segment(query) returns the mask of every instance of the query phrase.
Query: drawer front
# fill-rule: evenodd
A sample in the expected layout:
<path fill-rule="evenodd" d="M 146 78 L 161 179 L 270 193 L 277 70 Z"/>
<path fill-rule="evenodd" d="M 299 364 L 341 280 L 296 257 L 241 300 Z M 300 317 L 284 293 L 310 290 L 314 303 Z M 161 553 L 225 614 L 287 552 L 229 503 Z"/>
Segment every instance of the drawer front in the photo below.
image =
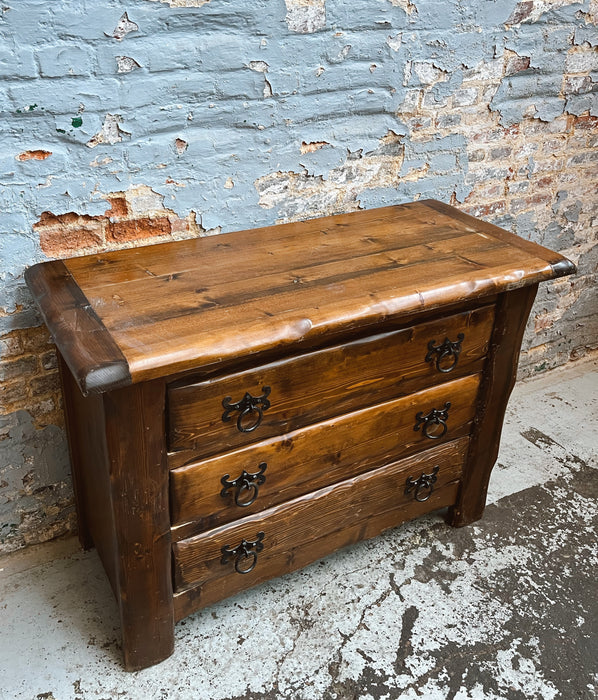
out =
<path fill-rule="evenodd" d="M 171 516 L 174 538 L 179 539 L 246 516 L 339 481 L 430 447 L 468 434 L 471 427 L 480 379 L 479 374 L 448 382 L 396 400 L 364 409 L 210 459 L 171 471 Z"/>
<path fill-rule="evenodd" d="M 446 318 L 274 363 L 255 369 L 190 385 L 170 388 L 168 397 L 169 451 L 190 450 L 198 459 L 287 432 L 360 408 L 413 392 L 439 382 L 480 370 L 492 329 L 494 310 L 491 305 Z"/>
<path fill-rule="evenodd" d="M 422 514 L 453 504 L 456 500 L 468 439 L 462 438 L 409 458 L 330 486 L 237 522 L 174 544 L 174 580 L 177 593 L 193 586 L 192 598 L 196 607 L 202 607 L 263 581 L 301 567 L 346 545 L 378 535 L 381 531 Z"/>

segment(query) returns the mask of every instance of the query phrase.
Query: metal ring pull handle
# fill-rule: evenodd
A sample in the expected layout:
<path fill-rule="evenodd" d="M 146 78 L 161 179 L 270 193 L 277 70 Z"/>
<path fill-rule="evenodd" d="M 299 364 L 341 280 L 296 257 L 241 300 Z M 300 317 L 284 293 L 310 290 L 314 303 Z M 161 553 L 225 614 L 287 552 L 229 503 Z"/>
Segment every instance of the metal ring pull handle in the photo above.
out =
<path fill-rule="evenodd" d="M 457 365 L 461 349 L 461 344 L 465 337 L 463 333 L 459 333 L 456 341 L 451 341 L 447 336 L 442 343 L 436 346 L 434 340 L 429 341 L 428 346 L 428 352 L 425 358 L 426 362 L 435 362 L 436 368 L 440 373 L 447 373 L 453 370 Z M 452 356 L 453 358 L 452 362 L 448 365 L 444 365 L 444 360 Z"/>
<path fill-rule="evenodd" d="M 240 432 L 247 433 L 254 431 L 261 423 L 264 411 L 268 410 L 270 406 L 270 402 L 267 398 L 271 391 L 270 386 L 266 386 L 262 387 L 263 394 L 258 397 L 253 396 L 248 392 L 238 401 L 232 404 L 230 395 L 222 400 L 222 405 L 225 410 L 222 415 L 222 422 L 229 422 L 231 419 L 231 414 L 237 411 L 240 411 L 236 422 L 237 428 Z M 245 419 L 253 414 L 253 422 L 246 424 Z"/>
<path fill-rule="evenodd" d="M 263 541 L 265 534 L 264 532 L 259 532 L 255 541 L 248 541 L 243 539 L 237 547 L 233 548 L 227 545 L 221 548 L 222 555 L 221 564 L 227 564 L 234 556 L 234 567 L 236 572 L 240 574 L 248 574 L 255 568 L 258 558 L 258 553 L 263 550 Z"/>
<path fill-rule="evenodd" d="M 422 430 L 422 434 L 429 439 L 439 439 L 445 436 L 448 429 L 447 423 L 448 417 L 448 412 L 451 406 L 451 402 L 446 402 L 443 409 L 439 409 L 433 408 L 426 416 L 421 411 L 416 414 L 416 423 L 414 427 L 414 431 Z"/>
<path fill-rule="evenodd" d="M 236 480 L 229 481 L 230 474 L 225 474 L 221 479 L 222 488 L 220 495 L 224 498 L 228 497 L 230 489 L 234 489 L 234 501 L 237 506 L 242 507 L 247 507 L 254 503 L 259 494 L 259 486 L 265 483 L 266 479 L 264 473 L 267 467 L 267 463 L 263 462 L 259 464 L 259 471 L 255 473 L 248 473 L 245 469 Z"/>
<path fill-rule="evenodd" d="M 431 474 L 427 474 L 423 473 L 416 479 L 409 477 L 406 482 L 405 495 L 409 495 L 414 490 L 414 499 L 419 502 L 425 502 L 430 498 L 433 492 L 435 484 L 437 480 L 437 475 L 440 467 L 437 464 L 434 468 Z"/>

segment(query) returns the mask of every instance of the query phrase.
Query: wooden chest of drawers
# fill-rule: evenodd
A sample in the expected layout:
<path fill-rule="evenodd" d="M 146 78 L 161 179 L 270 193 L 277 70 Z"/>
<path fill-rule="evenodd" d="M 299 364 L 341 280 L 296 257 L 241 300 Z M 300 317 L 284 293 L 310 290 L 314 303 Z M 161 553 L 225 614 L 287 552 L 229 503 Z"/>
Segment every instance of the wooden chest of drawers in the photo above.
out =
<path fill-rule="evenodd" d="M 459 527 L 482 517 L 490 473 L 497 456 L 502 420 L 514 379 L 521 339 L 539 281 L 572 273 L 575 266 L 563 257 L 433 200 L 423 202 L 205 238 L 44 263 L 30 268 L 25 276 L 59 351 L 81 543 L 98 549 L 120 607 L 126 668 L 135 670 L 158 662 L 173 652 L 174 623 L 193 611 L 415 517 L 445 507 L 449 523 Z"/>

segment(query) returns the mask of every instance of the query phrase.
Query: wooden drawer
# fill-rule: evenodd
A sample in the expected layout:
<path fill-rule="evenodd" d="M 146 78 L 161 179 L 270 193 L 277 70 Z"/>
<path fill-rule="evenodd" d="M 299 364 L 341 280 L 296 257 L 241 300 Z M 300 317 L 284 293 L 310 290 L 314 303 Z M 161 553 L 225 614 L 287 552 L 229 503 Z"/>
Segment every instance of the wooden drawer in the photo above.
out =
<path fill-rule="evenodd" d="M 469 439 L 462 438 L 409 458 L 316 491 L 237 522 L 173 544 L 175 591 L 181 591 L 189 587 L 200 587 L 194 593 L 194 607 L 204 606 L 268 579 L 301 567 L 339 548 L 370 537 L 413 517 L 453 504 L 456 500 L 461 473 Z M 408 483 L 417 482 L 425 473 L 434 484 L 408 488 Z M 248 544 L 246 553 L 232 551 L 244 541 Z"/>
<path fill-rule="evenodd" d="M 439 441 L 447 442 L 470 432 L 481 375 L 474 375 L 446 383 L 411 395 L 334 418 L 318 424 L 210 459 L 171 471 L 171 515 L 174 539 L 180 539 L 262 510 L 304 494 L 430 447 Z M 444 431 L 442 424 L 418 421 L 418 416 L 444 410 L 447 403 L 451 404 L 445 415 L 446 431 L 441 437 L 426 437 L 434 427 L 439 433 Z M 243 471 L 247 480 L 243 486 Z"/>
<path fill-rule="evenodd" d="M 485 306 L 478 309 L 393 332 L 265 365 L 260 368 L 184 386 L 170 387 L 168 394 L 168 439 L 170 451 L 191 450 L 194 457 L 203 457 L 294 430 L 343 413 L 409 393 L 442 381 L 480 370 L 493 325 L 494 306 Z M 431 351 L 430 346 L 439 347 L 446 341 L 459 342 L 460 354 L 453 354 L 448 348 L 438 363 L 442 351 Z M 253 397 L 258 403 L 251 409 Z"/>

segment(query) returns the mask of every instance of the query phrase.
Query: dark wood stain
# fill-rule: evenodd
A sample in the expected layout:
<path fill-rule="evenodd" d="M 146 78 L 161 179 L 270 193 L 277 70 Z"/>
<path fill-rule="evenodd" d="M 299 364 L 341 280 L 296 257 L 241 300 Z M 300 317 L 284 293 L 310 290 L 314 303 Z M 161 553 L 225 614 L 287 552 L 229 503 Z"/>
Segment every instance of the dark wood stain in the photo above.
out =
<path fill-rule="evenodd" d="M 176 592 L 191 586 L 202 589 L 196 602 L 202 607 L 273 577 L 296 569 L 341 547 L 373 536 L 408 519 L 436 510 L 454 502 L 468 440 L 462 439 L 434 449 L 424 458 L 420 456 L 394 463 L 316 491 L 260 513 L 239 520 L 234 525 L 218 528 L 173 545 Z M 239 575 L 230 564 L 222 564 L 222 547 L 239 544 L 243 538 L 251 542 L 261 530 L 265 533 L 263 552 L 259 554 L 256 568 L 249 574 Z M 405 492 L 408 477 L 418 477 L 436 463 L 442 465 L 438 473 L 438 480 L 430 499 L 421 503 Z"/>
<path fill-rule="evenodd" d="M 174 540 L 188 537 L 191 532 L 200 531 L 231 521 L 316 489 L 424 449 L 469 434 L 475 413 L 475 404 L 480 376 L 472 375 L 389 402 L 375 405 L 278 437 L 204 461 L 171 471 L 171 514 Z M 221 498 L 221 477 L 228 473 L 234 478 L 244 469 L 252 474 L 261 462 L 267 463 L 266 483 L 260 488 L 258 497 L 251 507 L 238 508 L 231 497 Z M 427 413 L 434 408 L 441 408 L 448 400 L 450 404 L 447 433 L 442 440 L 431 440 L 414 429 L 417 412 Z"/>
<path fill-rule="evenodd" d="M 131 379 L 127 360 L 81 289 L 74 280 L 63 261 L 57 260 L 32 266 L 25 273 L 25 280 L 60 351 L 64 360 L 76 379 L 83 394 L 105 391 L 107 387 L 115 387 L 129 384 Z"/>
<path fill-rule="evenodd" d="M 483 515 L 489 477 L 497 456 L 504 412 L 514 382 L 521 339 L 539 282 L 573 272 L 575 266 L 562 256 L 438 202 L 426 201 L 296 223 L 44 263 L 27 270 L 26 280 L 58 347 L 81 544 L 97 546 L 120 611 L 125 668 L 135 670 L 157 663 L 173 652 L 175 620 L 257 583 L 301 567 L 329 553 L 425 513 L 448 506 L 448 521 L 457 527 L 471 523 Z M 234 411 L 229 422 L 223 422 L 223 398 L 235 403 L 247 393 L 259 398 L 267 385 L 270 404 L 254 432 L 239 431 Z M 223 548 L 254 540 L 264 533 L 255 568 L 247 574 L 236 573 L 233 560 L 223 563 Z M 245 507 L 235 502 L 229 490 L 222 494 L 223 482 L 260 471 L 264 477 L 255 502 Z M 457 365 L 447 373 L 426 360 L 429 346 L 455 340 L 464 333 Z M 438 477 L 429 499 L 421 502 L 405 491 L 408 478 L 432 473 L 438 466 Z M 446 433 L 434 440 L 425 435 L 418 418 L 444 409 L 449 404 Z"/>

